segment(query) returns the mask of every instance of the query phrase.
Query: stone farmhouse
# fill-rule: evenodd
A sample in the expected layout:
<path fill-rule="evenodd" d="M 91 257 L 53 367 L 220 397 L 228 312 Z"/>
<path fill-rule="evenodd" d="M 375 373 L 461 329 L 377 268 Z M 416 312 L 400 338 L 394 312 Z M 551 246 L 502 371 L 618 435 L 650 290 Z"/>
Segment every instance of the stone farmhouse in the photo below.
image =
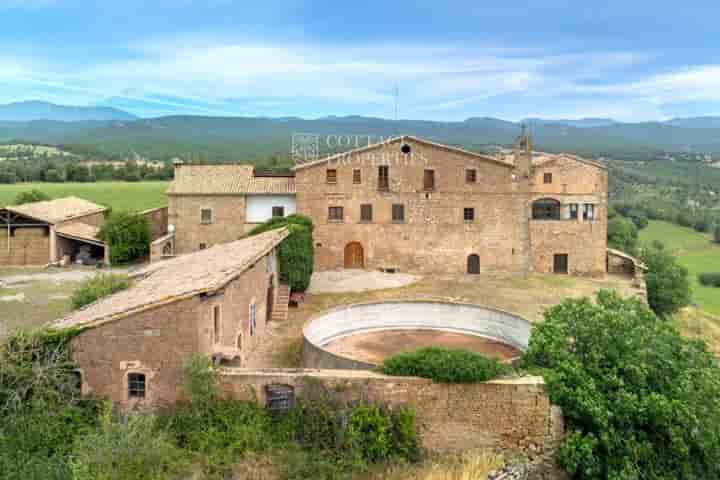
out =
<path fill-rule="evenodd" d="M 75 196 L 58 199 L 0 208 L 0 265 L 41 265 L 75 261 L 82 250 L 92 258 L 105 263 L 109 262 L 109 247 L 97 237 L 98 230 L 104 221 L 106 208 Z"/>
<path fill-rule="evenodd" d="M 188 253 L 241 238 L 251 227 L 274 216 L 284 216 L 295 212 L 310 216 L 315 224 L 316 270 L 359 268 L 428 273 L 549 273 L 602 276 L 608 269 L 607 231 L 608 175 L 604 165 L 570 155 L 551 155 L 534 153 L 529 135 L 520 135 L 510 158 L 480 154 L 410 136 L 406 136 L 300 165 L 288 171 L 268 173 L 248 165 L 177 165 L 175 179 L 169 188 L 169 223 L 174 233 L 153 248 L 165 256 Z"/>
<path fill-rule="evenodd" d="M 153 407 L 172 404 L 179 399 L 183 365 L 195 353 L 207 355 L 228 366 L 240 365 L 262 335 L 275 307 L 283 304 L 287 306 L 288 299 L 280 294 L 276 247 L 289 233 L 283 228 L 150 265 L 132 275 L 133 286 L 81 309 L 54 323 L 54 328 L 76 328 L 82 331 L 72 341 L 73 356 L 80 367 L 83 394 L 92 394 L 110 399 L 122 409 Z"/>

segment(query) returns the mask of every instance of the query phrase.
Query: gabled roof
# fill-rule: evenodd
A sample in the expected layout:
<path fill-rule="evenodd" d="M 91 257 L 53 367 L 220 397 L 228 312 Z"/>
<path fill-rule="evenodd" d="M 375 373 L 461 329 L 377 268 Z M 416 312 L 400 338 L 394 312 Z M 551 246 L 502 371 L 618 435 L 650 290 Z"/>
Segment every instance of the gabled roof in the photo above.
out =
<path fill-rule="evenodd" d="M 513 164 L 492 156 L 469 151 L 464 149 L 433 142 L 422 138 L 406 135 L 397 137 L 378 143 L 336 154 L 328 157 L 297 165 L 291 169 L 295 171 L 327 163 L 335 160 L 347 158 L 350 155 L 369 152 L 393 143 L 400 143 L 409 140 L 418 143 L 470 156 L 511 168 L 515 168 Z"/>
<path fill-rule="evenodd" d="M 295 194 L 295 182 L 293 177 L 259 176 L 254 176 L 254 169 L 253 165 L 233 164 L 215 164 L 213 165 L 179 165 L 175 171 L 175 177 L 167 191 L 167 195 L 233 195 L 256 194 Z"/>
<path fill-rule="evenodd" d="M 135 282 L 130 288 L 100 300 L 56 322 L 53 326 L 58 328 L 94 326 L 121 319 L 146 310 L 192 297 L 201 294 L 207 294 L 219 291 L 279 244 L 288 234 L 288 229 L 284 227 L 233 242 L 214 246 L 208 249 L 152 264 L 133 275 Z"/>
<path fill-rule="evenodd" d="M 566 153 L 552 154 L 541 152 L 533 152 L 533 165 L 539 167 L 547 165 L 563 159 L 578 162 L 602 169 L 607 170 L 607 166 L 599 162 L 587 159 L 579 156 Z"/>
<path fill-rule="evenodd" d="M 55 224 L 82 217 L 106 211 L 105 207 L 80 198 L 72 196 L 48 201 L 36 202 L 20 205 L 6 207 L 7 210 L 15 213 L 51 224 Z"/>

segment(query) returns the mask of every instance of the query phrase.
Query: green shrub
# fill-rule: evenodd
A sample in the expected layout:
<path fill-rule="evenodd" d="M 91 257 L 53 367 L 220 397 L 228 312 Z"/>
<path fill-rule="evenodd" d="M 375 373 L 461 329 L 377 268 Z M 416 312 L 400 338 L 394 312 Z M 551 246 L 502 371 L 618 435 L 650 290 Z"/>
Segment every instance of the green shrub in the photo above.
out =
<path fill-rule="evenodd" d="M 115 274 L 98 274 L 81 283 L 74 291 L 71 298 L 72 308 L 78 309 L 90 304 L 102 298 L 123 290 L 129 288 L 130 283 L 126 275 Z"/>
<path fill-rule="evenodd" d="M 671 315 L 690 303 L 691 295 L 687 269 L 678 264 L 675 257 L 660 245 L 655 245 L 642 251 L 641 258 L 648 268 L 645 276 L 649 306 L 658 316 L 665 317 Z"/>
<path fill-rule="evenodd" d="M 449 383 L 470 383 L 487 381 L 509 371 L 509 367 L 494 359 L 487 358 L 475 352 L 458 349 L 447 349 L 435 347 L 428 347 L 410 352 L 406 352 L 387 358 L 381 366 L 381 370 L 384 374 L 398 376 L 413 376 L 427 378 L 440 382 Z"/>
<path fill-rule="evenodd" d="M 608 221 L 608 228 L 607 232 L 608 246 L 622 251 L 632 255 L 636 255 L 636 250 L 638 238 L 638 231 L 634 222 L 624 217 L 617 216 Z"/>
<path fill-rule="evenodd" d="M 577 480 L 606 479 L 701 479 L 720 478 L 720 366 L 703 344 L 685 339 L 669 322 L 661 321 L 637 299 L 624 299 L 614 292 L 601 291 L 595 304 L 589 299 L 569 299 L 545 312 L 545 321 L 535 325 L 524 360 L 528 367 L 543 369 L 547 390 L 553 403 L 562 408 L 568 434 L 558 452 L 557 461 L 570 477 Z"/>
<path fill-rule="evenodd" d="M 20 205 L 24 204 L 50 200 L 50 196 L 45 193 L 34 188 L 33 190 L 21 192 L 16 195 L 15 200 L 15 205 Z"/>
<path fill-rule="evenodd" d="M 108 216 L 98 232 L 98 238 L 108 243 L 110 250 L 110 259 L 112 263 L 125 263 L 148 254 L 151 239 L 150 228 L 147 219 L 141 215 L 125 211 L 114 211 Z"/>
<path fill-rule="evenodd" d="M 713 238 L 715 243 L 720 243 L 720 225 L 716 225 L 714 229 L 714 233 Z"/>
<path fill-rule="evenodd" d="M 702 273 L 698 275 L 698 280 L 702 285 L 716 287 L 720 287 L 720 272 L 714 272 L 710 273 Z"/>
<path fill-rule="evenodd" d="M 173 478 L 186 471 L 190 464 L 188 454 L 176 446 L 166 432 L 158 428 L 155 416 L 138 414 L 115 418 L 108 409 L 103 416 L 98 428 L 76 439 L 74 443 L 72 459 L 72 479 L 77 480 L 107 480 L 134 479 L 161 480 Z"/>
<path fill-rule="evenodd" d="M 293 291 L 305 291 L 309 285 L 314 266 L 314 246 L 312 233 L 314 228 L 311 220 L 307 217 L 295 213 L 286 217 L 279 217 L 271 219 L 264 223 L 255 227 L 249 232 L 250 236 L 285 226 L 289 229 L 290 234 L 281 244 L 279 248 L 280 276 L 281 280 L 287 282 Z"/>

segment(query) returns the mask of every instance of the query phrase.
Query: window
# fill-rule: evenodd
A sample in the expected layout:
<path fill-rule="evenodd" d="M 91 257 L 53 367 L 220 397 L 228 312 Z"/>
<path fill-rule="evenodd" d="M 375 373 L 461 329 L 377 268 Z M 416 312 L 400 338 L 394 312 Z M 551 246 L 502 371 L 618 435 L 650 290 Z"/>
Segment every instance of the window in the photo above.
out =
<path fill-rule="evenodd" d="M 579 208 L 578 204 L 574 203 L 569 205 L 569 218 L 572 219 L 578 219 L 578 212 Z"/>
<path fill-rule="evenodd" d="M 128 398 L 145 398 L 146 394 L 146 378 L 144 374 L 138 373 L 128 373 Z"/>
<path fill-rule="evenodd" d="M 405 220 L 404 209 L 404 205 L 402 204 L 393 204 L 392 207 L 392 221 L 396 223 L 403 223 Z"/>
<path fill-rule="evenodd" d="M 238 350 L 242 350 L 243 344 L 243 339 L 242 334 L 238 334 L 236 341 L 236 349 Z"/>
<path fill-rule="evenodd" d="M 361 207 L 361 222 L 372 222 L 373 218 L 372 205 L 370 204 L 362 204 Z"/>
<path fill-rule="evenodd" d="M 336 222 L 342 222 L 344 217 L 343 211 L 343 207 L 336 206 L 334 207 L 329 207 L 328 210 L 328 217 L 329 221 Z"/>
<path fill-rule="evenodd" d="M 204 224 L 211 224 L 212 222 L 212 210 L 210 209 L 201 209 L 201 223 Z"/>
<path fill-rule="evenodd" d="M 474 169 L 469 169 L 467 170 L 466 171 L 466 183 L 476 183 L 477 181 L 477 171 Z"/>
<path fill-rule="evenodd" d="M 294 407 L 294 387 L 285 385 L 268 385 L 266 388 L 266 396 L 267 400 L 266 407 L 271 413 L 285 413 Z"/>
<path fill-rule="evenodd" d="M 424 190 L 428 191 L 435 190 L 435 170 L 424 170 L 424 177 L 423 184 Z"/>
<path fill-rule="evenodd" d="M 163 247 L 163 251 L 162 255 L 165 256 L 172 256 L 173 252 L 173 247 L 172 243 L 168 242 Z"/>
<path fill-rule="evenodd" d="M 584 204 L 583 213 L 583 220 L 594 220 L 595 216 L 595 211 L 594 204 Z"/>
<path fill-rule="evenodd" d="M 403 144 L 401 148 L 401 152 L 406 155 L 411 153 L 411 149 L 410 145 L 407 144 Z"/>
<path fill-rule="evenodd" d="M 361 184 L 361 170 L 359 169 L 354 169 L 353 172 L 353 184 Z"/>
<path fill-rule="evenodd" d="M 467 259 L 467 274 L 480 274 L 480 260 L 479 255 L 475 254 L 470 254 Z"/>
<path fill-rule="evenodd" d="M 326 182 L 332 184 L 337 183 L 337 170 L 335 169 L 327 169 L 326 172 Z"/>
<path fill-rule="evenodd" d="M 463 217 L 465 222 L 473 222 L 475 219 L 475 213 L 474 208 L 464 208 Z"/>
<path fill-rule="evenodd" d="M 202 250 L 206 249 L 207 247 L 206 243 L 200 243 L 199 245 L 199 249 Z"/>
<path fill-rule="evenodd" d="M 389 190 L 389 166 L 383 165 L 378 167 L 378 190 Z"/>
<path fill-rule="evenodd" d="M 272 207 L 272 216 L 273 218 L 278 217 L 283 217 L 285 216 L 284 211 L 284 207 L 282 206 L 276 206 Z"/>
<path fill-rule="evenodd" d="M 543 179 L 544 183 L 545 184 L 552 184 L 553 181 L 553 177 L 552 173 L 544 173 Z"/>
<path fill-rule="evenodd" d="M 560 202 L 550 198 L 543 198 L 532 203 L 532 218 L 538 220 L 555 220 L 560 219 Z"/>
<path fill-rule="evenodd" d="M 220 306 L 214 306 L 213 311 L 213 333 L 214 343 L 219 343 L 220 339 Z"/>
<path fill-rule="evenodd" d="M 250 304 L 250 309 L 249 313 L 250 317 L 250 334 L 252 337 L 255 333 L 256 329 L 256 305 L 254 301 Z"/>

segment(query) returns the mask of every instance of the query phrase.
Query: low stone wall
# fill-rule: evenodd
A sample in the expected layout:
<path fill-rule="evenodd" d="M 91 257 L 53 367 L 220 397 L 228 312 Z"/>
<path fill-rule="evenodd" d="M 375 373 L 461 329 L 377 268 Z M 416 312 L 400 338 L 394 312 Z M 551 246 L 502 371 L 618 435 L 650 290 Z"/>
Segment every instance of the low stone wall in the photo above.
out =
<path fill-rule="evenodd" d="M 475 305 L 460 303 L 436 302 L 424 300 L 400 300 L 374 303 L 359 304 L 341 307 L 325 312 L 309 321 L 303 332 L 304 338 L 302 360 L 303 367 L 312 368 L 366 369 L 375 368 L 373 364 L 338 355 L 323 348 L 332 341 L 346 336 L 367 332 L 389 330 L 434 330 L 486 337 L 499 341 L 520 350 L 527 350 L 531 329 L 531 324 L 519 316 L 499 310 Z"/>
<path fill-rule="evenodd" d="M 165 236 L 168 232 L 168 207 L 166 206 L 140 212 L 140 215 L 146 218 L 150 227 L 151 241 L 157 240 L 159 238 Z"/>
<path fill-rule="evenodd" d="M 478 449 L 519 453 L 535 460 L 547 458 L 555 449 L 562 435 L 563 425 L 561 413 L 558 407 L 552 406 L 544 390 L 544 383 L 541 377 L 526 377 L 473 384 L 441 384 L 425 379 L 410 377 L 390 377 L 367 371 L 345 370 L 279 369 L 253 370 L 237 368 L 225 368 L 221 370 L 222 387 L 228 396 L 265 405 L 267 401 L 267 387 L 271 385 L 284 385 L 293 387 L 295 396 L 308 399 L 326 398 L 344 404 L 363 402 L 384 405 L 391 409 L 409 407 L 415 411 L 419 437 L 424 448 L 440 453 L 459 452 Z"/>

